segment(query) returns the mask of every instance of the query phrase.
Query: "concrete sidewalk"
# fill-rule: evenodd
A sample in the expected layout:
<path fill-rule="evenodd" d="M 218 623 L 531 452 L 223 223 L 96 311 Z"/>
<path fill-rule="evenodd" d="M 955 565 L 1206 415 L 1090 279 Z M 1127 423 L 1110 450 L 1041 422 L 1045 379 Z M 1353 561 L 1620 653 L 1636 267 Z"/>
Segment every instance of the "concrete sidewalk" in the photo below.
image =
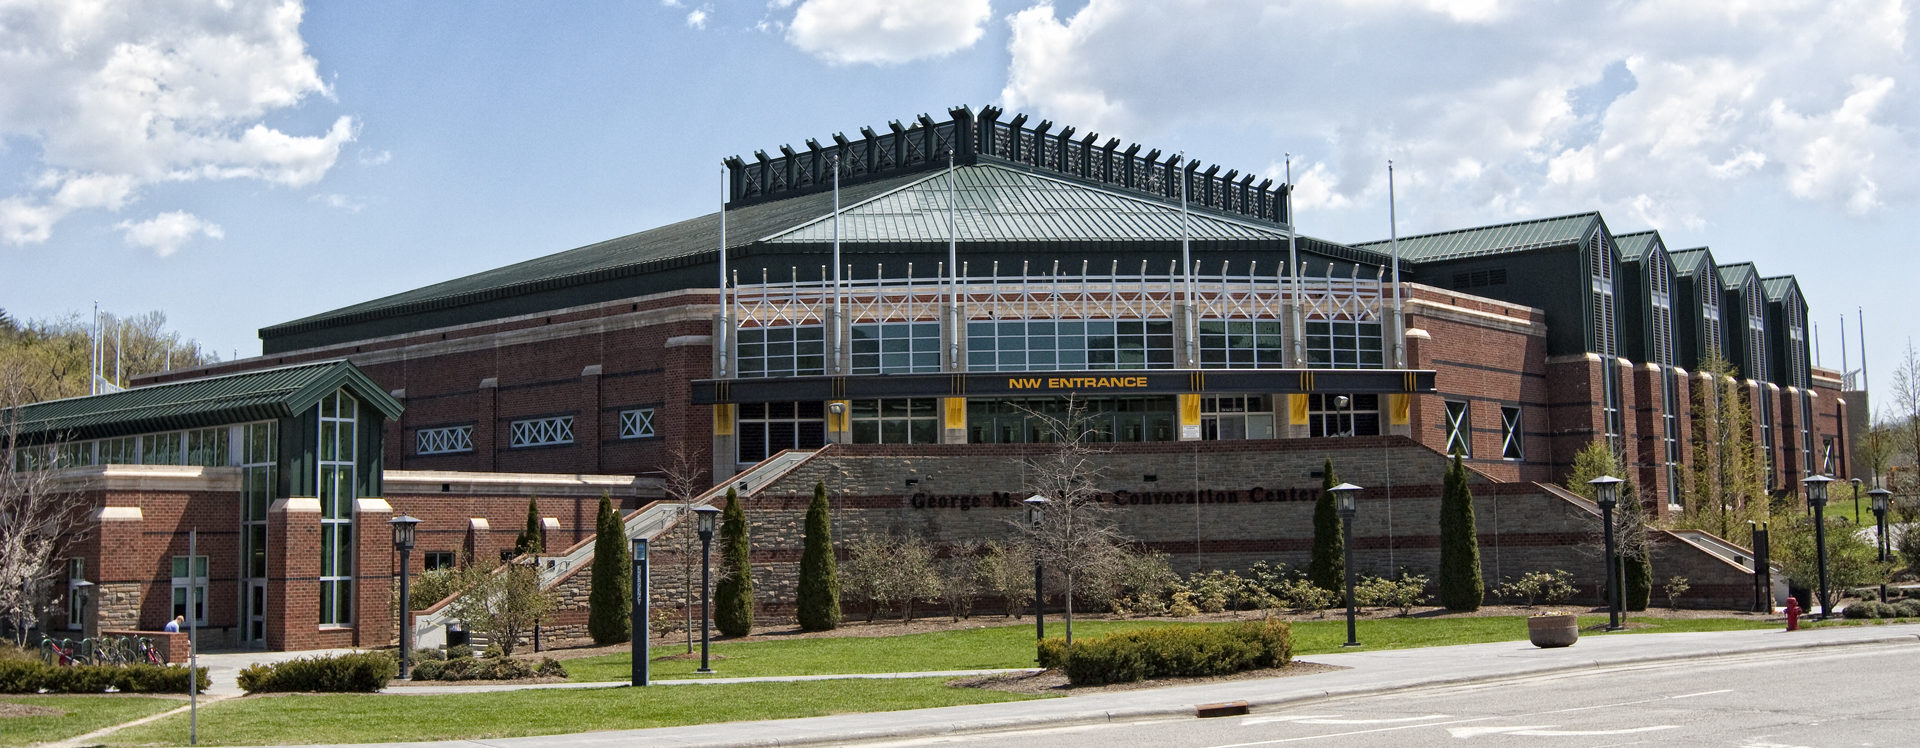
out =
<path fill-rule="evenodd" d="M 489 746 L 500 748 L 635 746 L 782 746 L 842 743 L 1043 725 L 1056 726 L 1172 716 L 1193 716 L 1195 705 L 1246 700 L 1254 709 L 1319 698 L 1613 665 L 1818 647 L 1871 644 L 1920 644 L 1920 624 L 1839 627 L 1790 633 L 1781 630 L 1591 636 L 1566 649 L 1538 649 L 1524 641 L 1415 649 L 1318 655 L 1300 659 L 1348 669 L 1309 675 L 1082 695 L 1032 701 L 794 719 L 517 738 L 379 745 L 390 746 Z"/>

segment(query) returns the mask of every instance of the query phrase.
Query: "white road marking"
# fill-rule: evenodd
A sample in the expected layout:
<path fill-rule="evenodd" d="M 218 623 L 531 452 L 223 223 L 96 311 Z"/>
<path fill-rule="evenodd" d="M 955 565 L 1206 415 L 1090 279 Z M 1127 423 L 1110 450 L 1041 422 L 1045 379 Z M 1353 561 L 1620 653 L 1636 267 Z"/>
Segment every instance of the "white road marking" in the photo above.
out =
<path fill-rule="evenodd" d="M 1451 716 L 1446 714 L 1430 714 L 1418 716 L 1395 718 L 1352 719 L 1341 719 L 1317 717 L 1305 717 L 1285 720 L 1299 724 L 1334 725 L 1390 724 L 1445 719 Z"/>
<path fill-rule="evenodd" d="M 1553 725 L 1536 725 L 1532 726 L 1503 726 L 1481 727 L 1461 727 L 1449 728 L 1448 732 L 1452 737 L 1460 739 L 1467 739 L 1484 735 L 1495 734 L 1506 734 L 1524 730 L 1535 730 L 1553 727 Z"/>
<path fill-rule="evenodd" d="M 1672 696 L 1671 699 L 1681 699 L 1726 693 L 1732 693 L 1734 689 L 1721 689 L 1717 690 Z"/>
<path fill-rule="evenodd" d="M 1675 725 L 1664 725 L 1606 730 L 1556 730 L 1554 725 L 1529 725 L 1522 726 L 1467 727 L 1448 728 L 1452 737 L 1465 739 L 1492 734 L 1546 737 L 1599 736 L 1631 734 L 1676 729 Z"/>

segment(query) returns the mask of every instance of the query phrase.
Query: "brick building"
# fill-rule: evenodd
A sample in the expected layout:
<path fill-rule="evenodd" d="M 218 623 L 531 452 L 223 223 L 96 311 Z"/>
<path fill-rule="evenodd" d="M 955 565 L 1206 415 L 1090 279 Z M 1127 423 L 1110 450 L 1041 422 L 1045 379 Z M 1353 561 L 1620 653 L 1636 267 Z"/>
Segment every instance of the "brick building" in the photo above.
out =
<path fill-rule="evenodd" d="M 359 398 L 383 415 L 358 447 L 388 475 L 580 475 L 591 484 L 622 483 L 628 508 L 638 509 L 663 473 L 690 464 L 703 485 L 716 484 L 783 451 L 846 445 L 838 454 L 1003 455 L 1052 438 L 1034 412 L 1059 412 L 1070 394 L 1121 453 L 1207 446 L 1238 454 L 1353 451 L 1340 440 L 1390 439 L 1433 455 L 1459 453 L 1481 477 L 1521 494 L 1564 476 L 1577 450 L 1602 439 L 1624 457 L 1654 513 L 1680 508 L 1679 475 L 1691 459 L 1691 419 L 1699 362 L 1714 353 L 1735 366 L 1754 406 L 1755 437 L 1768 457 L 1770 489 L 1792 495 L 1807 474 L 1846 474 L 1846 417 L 1837 374 L 1810 366 L 1806 300 L 1791 276 L 1764 276 L 1749 263 L 1721 265 L 1707 249 L 1669 250 L 1656 232 L 1616 234 L 1597 212 L 1348 245 L 1295 232 L 1289 186 L 990 108 L 952 112 L 727 162 L 725 206 L 715 213 L 261 329 L 263 356 L 142 378 L 148 386 L 345 360 L 364 375 Z M 521 506 L 440 510 L 421 530 L 477 548 L 473 518 L 486 515 L 516 527 Z M 911 515 L 910 490 L 865 498 Z M 387 510 L 415 512 L 387 489 Z M 1186 562 L 1210 563 L 1203 541 Z"/>

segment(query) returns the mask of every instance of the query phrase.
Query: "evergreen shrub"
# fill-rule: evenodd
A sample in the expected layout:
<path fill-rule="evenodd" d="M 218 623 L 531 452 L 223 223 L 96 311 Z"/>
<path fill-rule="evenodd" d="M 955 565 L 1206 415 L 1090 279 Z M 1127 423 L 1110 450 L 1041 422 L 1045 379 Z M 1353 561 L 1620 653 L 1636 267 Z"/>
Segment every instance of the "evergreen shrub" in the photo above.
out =
<path fill-rule="evenodd" d="M 1439 517 L 1440 546 L 1439 596 L 1442 606 L 1451 611 L 1475 611 L 1481 606 L 1485 591 L 1482 575 L 1472 497 L 1467 474 L 1460 455 L 1456 454 L 1445 478 Z"/>
<path fill-rule="evenodd" d="M 239 686 L 248 693 L 277 692 L 317 692 L 372 693 L 379 691 L 398 675 L 398 663 L 392 654 L 384 651 L 366 651 L 327 656 L 306 657 L 274 663 L 256 664 L 241 670 L 238 679 Z"/>
<path fill-rule="evenodd" d="M 841 619 L 840 588 L 831 536 L 831 527 L 827 491 L 823 482 L 816 482 L 813 499 L 805 518 L 804 544 L 797 595 L 797 620 L 804 631 L 824 631 L 836 628 Z"/>
<path fill-rule="evenodd" d="M 97 665 L 55 666 L 38 660 L 6 658 L 0 660 L 0 693 L 29 694 L 44 691 L 48 693 L 101 693 L 112 688 L 124 693 L 185 693 L 187 685 L 187 670 L 185 666 L 140 664 L 124 666 Z M 200 667 L 196 673 L 198 690 L 204 692 L 210 682 L 206 667 Z"/>
<path fill-rule="evenodd" d="M 596 524 L 595 552 L 592 564 L 589 592 L 589 634 L 595 643 L 602 646 L 627 642 L 631 637 L 631 610 L 633 606 L 631 587 L 631 554 L 623 520 L 613 507 L 610 495 L 602 494 Z"/>
<path fill-rule="evenodd" d="M 1197 677 L 1229 674 L 1253 669 L 1279 667 L 1291 661 L 1290 626 L 1283 622 L 1272 619 L 1215 627 L 1180 625 L 1120 632 L 1088 640 L 1077 641 L 1066 649 L 1064 666 L 1070 682 L 1075 685 L 1097 685 L 1169 677 Z"/>
<path fill-rule="evenodd" d="M 1323 488 L 1314 506 L 1313 521 L 1313 542 L 1307 576 L 1312 583 L 1324 589 L 1343 595 L 1345 578 L 1344 547 L 1341 524 L 1332 490 L 1339 482 L 1330 459 L 1323 466 Z"/>
<path fill-rule="evenodd" d="M 729 488 L 720 529 L 722 574 L 715 586 L 713 617 L 715 625 L 723 634 L 731 636 L 744 636 L 751 632 L 754 615 L 754 606 L 747 519 L 736 491 Z"/>

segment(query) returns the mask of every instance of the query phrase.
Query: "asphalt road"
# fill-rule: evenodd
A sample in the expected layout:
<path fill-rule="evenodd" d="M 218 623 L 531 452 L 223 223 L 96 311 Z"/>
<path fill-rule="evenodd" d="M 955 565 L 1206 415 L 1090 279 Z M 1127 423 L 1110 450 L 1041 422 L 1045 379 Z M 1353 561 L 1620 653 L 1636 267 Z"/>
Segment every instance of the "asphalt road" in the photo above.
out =
<path fill-rule="evenodd" d="M 1920 746 L 1920 710 L 1912 709 L 1920 687 L 1920 646 L 1894 645 L 1759 653 L 1715 658 L 1616 666 L 1301 703 L 1239 717 L 1170 719 L 1043 728 L 868 743 L 872 746 L 1016 745 L 1025 748 L 1060 746 L 1245 748 L 1302 744 L 1353 746 L 1727 746 L 1741 748 L 1787 748 L 1791 746 Z"/>

